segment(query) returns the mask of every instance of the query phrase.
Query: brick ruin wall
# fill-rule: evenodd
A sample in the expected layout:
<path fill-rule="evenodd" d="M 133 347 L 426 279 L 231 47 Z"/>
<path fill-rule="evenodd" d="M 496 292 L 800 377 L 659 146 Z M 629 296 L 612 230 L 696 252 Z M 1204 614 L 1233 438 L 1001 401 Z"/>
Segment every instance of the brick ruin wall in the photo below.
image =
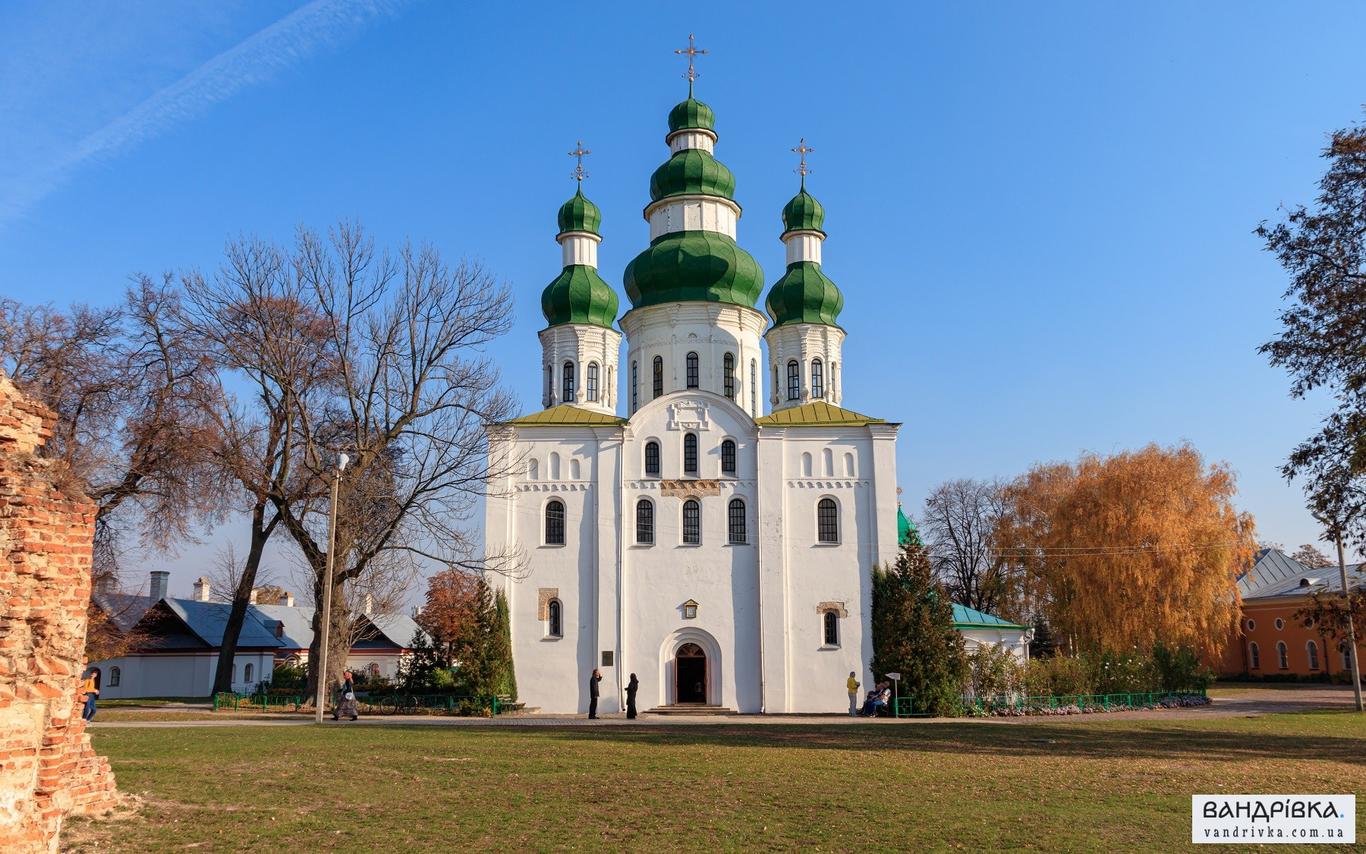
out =
<path fill-rule="evenodd" d="M 62 484 L 60 463 L 38 457 L 35 452 L 51 436 L 54 418 L 49 410 L 23 395 L 0 371 L 0 838 L 4 851 L 56 852 L 62 823 L 66 816 L 101 813 L 116 805 L 115 781 L 107 760 L 94 753 L 79 710 L 77 694 L 82 674 L 88 603 L 90 598 L 94 507 L 84 496 Z"/>

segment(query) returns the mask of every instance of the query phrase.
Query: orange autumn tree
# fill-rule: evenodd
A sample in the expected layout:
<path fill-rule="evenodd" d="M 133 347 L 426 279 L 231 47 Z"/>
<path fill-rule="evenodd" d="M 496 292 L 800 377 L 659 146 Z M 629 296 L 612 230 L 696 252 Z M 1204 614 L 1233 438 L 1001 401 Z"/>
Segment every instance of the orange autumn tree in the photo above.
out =
<path fill-rule="evenodd" d="M 468 626 L 476 619 L 480 601 L 480 578 L 459 569 L 447 569 L 433 575 L 430 579 L 425 603 L 418 615 L 417 622 L 426 633 L 443 664 L 449 666 L 455 663 L 459 642 Z"/>
<path fill-rule="evenodd" d="M 1188 645 L 1209 661 L 1218 655 L 1236 623 L 1239 603 L 1235 579 L 1251 565 L 1256 548 L 1253 517 L 1234 508 L 1235 477 L 1225 464 L 1208 465 L 1190 444 L 1169 448 L 1151 445 L 1108 457 L 1087 454 L 1075 463 L 1039 465 L 1005 488 L 1007 511 L 1000 530 L 1000 546 L 1025 574 L 1035 604 L 1057 634 L 1072 644 L 1075 652 L 1149 650 L 1159 642 L 1171 647 Z"/>

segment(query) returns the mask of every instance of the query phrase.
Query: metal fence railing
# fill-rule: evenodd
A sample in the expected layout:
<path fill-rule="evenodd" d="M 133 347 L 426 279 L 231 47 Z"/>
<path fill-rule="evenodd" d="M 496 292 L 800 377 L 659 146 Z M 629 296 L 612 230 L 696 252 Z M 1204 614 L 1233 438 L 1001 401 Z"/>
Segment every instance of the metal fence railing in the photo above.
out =
<path fill-rule="evenodd" d="M 1156 708 L 1167 701 L 1179 701 L 1183 698 L 1206 698 L 1206 690 L 1202 687 L 1183 691 L 1132 692 L 1097 694 L 1072 694 L 1039 696 L 1019 695 L 1004 695 L 964 698 L 964 703 L 968 710 L 981 714 L 994 714 L 1000 712 L 1014 712 L 1023 714 L 1056 712 L 1060 710 L 1077 709 L 1084 712 L 1102 712 Z"/>
<path fill-rule="evenodd" d="M 370 695 L 357 691 L 357 704 L 362 711 L 373 714 L 481 714 L 498 715 L 512 705 L 510 698 L 455 694 L 398 694 Z M 221 710 L 297 711 L 313 699 L 299 694 L 265 693 L 246 694 L 221 692 L 213 695 L 212 707 L 215 712 Z"/>

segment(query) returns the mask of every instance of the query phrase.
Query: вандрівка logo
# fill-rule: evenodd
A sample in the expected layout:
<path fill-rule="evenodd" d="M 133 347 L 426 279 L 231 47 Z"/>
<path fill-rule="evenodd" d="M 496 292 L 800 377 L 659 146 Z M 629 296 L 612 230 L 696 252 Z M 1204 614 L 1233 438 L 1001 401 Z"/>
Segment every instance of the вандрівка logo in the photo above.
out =
<path fill-rule="evenodd" d="M 1318 843 L 1339 844 L 1355 842 L 1355 795 L 1278 794 L 1250 795 L 1192 795 L 1192 842 L 1215 844 L 1262 844 L 1275 843 L 1308 844 Z"/>

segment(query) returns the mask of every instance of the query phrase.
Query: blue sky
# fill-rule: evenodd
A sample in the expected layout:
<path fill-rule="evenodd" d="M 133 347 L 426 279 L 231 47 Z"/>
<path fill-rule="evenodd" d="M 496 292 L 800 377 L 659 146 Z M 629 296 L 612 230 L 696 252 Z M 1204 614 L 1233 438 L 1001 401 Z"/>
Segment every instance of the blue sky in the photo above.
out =
<path fill-rule="evenodd" d="M 1255 352 L 1275 332 L 1285 277 L 1250 232 L 1259 221 L 1312 196 L 1326 132 L 1361 119 L 1366 87 L 1359 58 L 1366 7 L 1350 3 L 892 4 L 878 11 L 816 3 L 474 4 L 361 1 L 100 4 L 7 1 L 0 12 L 0 293 L 27 301 L 116 301 L 130 273 L 214 266 L 227 239 L 246 233 L 287 241 L 294 227 L 357 217 L 389 244 L 410 237 L 483 262 L 515 289 L 517 326 L 494 352 L 528 411 L 539 403 L 539 291 L 559 270 L 554 211 L 573 191 L 569 151 L 581 137 L 593 151 L 585 190 L 604 211 L 601 269 L 610 283 L 648 240 L 642 212 L 651 170 L 665 159 L 665 113 L 687 90 L 677 49 L 691 30 L 705 49 L 697 94 L 717 110 L 718 156 L 737 176 L 741 240 L 773 280 L 783 268 L 778 211 L 796 189 L 794 146 L 803 135 L 815 149 L 809 187 L 827 208 L 826 271 L 846 293 L 845 406 L 903 423 L 897 468 L 907 510 L 917 511 L 927 490 L 945 478 L 1014 476 L 1036 462 L 1186 440 L 1239 473 L 1239 505 L 1257 516 L 1261 537 L 1294 546 L 1318 536 L 1298 490 L 1276 472 L 1290 447 L 1314 430 L 1328 402 L 1289 400 L 1286 379 Z M 173 559 L 172 591 L 185 592 L 207 553 L 200 547 Z"/>

